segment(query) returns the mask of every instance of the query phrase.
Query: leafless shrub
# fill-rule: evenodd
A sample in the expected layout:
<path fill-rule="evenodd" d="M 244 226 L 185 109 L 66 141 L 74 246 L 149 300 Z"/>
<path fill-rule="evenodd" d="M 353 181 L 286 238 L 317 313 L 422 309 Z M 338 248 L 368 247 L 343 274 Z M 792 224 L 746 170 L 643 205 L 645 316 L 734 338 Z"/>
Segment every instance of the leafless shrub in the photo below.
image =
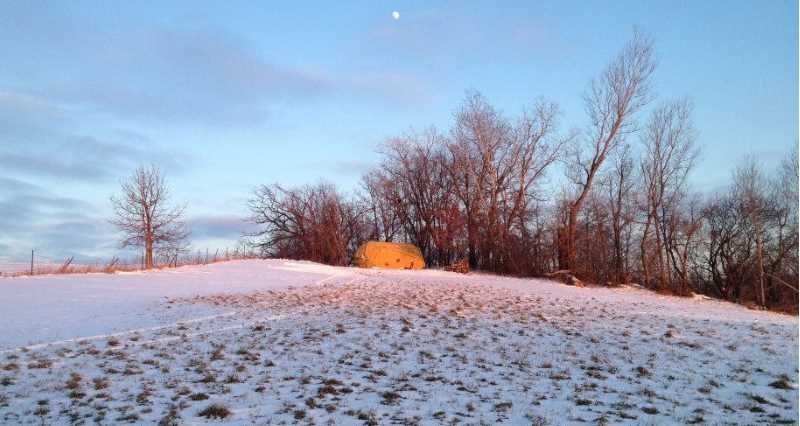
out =
<path fill-rule="evenodd" d="M 208 406 L 204 409 L 198 413 L 198 416 L 205 417 L 211 419 L 223 419 L 231 415 L 232 413 L 228 407 L 222 404 L 216 403 Z"/>

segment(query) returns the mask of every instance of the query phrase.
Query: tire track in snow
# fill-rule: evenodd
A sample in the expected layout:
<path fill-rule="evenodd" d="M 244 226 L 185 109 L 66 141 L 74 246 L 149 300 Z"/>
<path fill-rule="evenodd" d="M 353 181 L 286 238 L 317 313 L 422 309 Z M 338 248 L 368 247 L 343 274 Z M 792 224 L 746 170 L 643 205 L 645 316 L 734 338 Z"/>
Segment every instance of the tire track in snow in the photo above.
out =
<path fill-rule="evenodd" d="M 46 342 L 0 350 L 0 355 L 16 352 L 40 349 L 55 346 L 59 346 L 82 341 L 93 341 L 132 334 L 152 332 L 177 327 L 181 325 L 199 323 L 227 317 L 242 313 L 241 310 L 227 312 L 220 314 L 177 321 L 173 323 L 158 326 L 130 329 L 112 333 L 76 337 L 68 339 Z M 341 283 L 332 284 L 346 286 L 357 282 L 365 277 L 368 283 L 370 278 L 384 278 L 379 275 L 367 274 L 355 274 L 348 277 L 341 274 L 333 274 L 312 283 L 311 286 L 323 286 L 337 278 L 350 278 Z M 296 313 L 265 317 L 241 325 L 225 327 L 218 329 L 188 334 L 188 338 L 204 334 L 211 334 L 218 331 L 225 331 L 239 329 L 262 321 L 282 319 L 298 315 Z M 180 339 L 181 335 L 167 338 L 138 342 L 134 342 L 134 345 L 144 344 L 148 342 L 169 341 Z M 409 278 L 405 278 L 399 282 L 405 282 Z"/>
<path fill-rule="evenodd" d="M 124 336 L 135 333 L 140 333 L 153 332 L 179 326 L 183 324 L 190 324 L 204 322 L 235 315 L 241 313 L 241 311 L 233 311 L 220 314 L 177 321 L 173 323 L 150 327 L 132 329 L 111 333 L 77 337 L 68 339 L 46 342 L 0 350 L 0 355 L 4 354 L 29 350 L 34 350 L 54 346 L 64 345 L 81 341 L 92 341 L 114 337 Z M 312 283 L 313 286 L 319 286 L 327 284 L 330 280 L 344 276 L 340 274 L 332 274 L 322 279 Z M 265 317 L 260 320 L 279 319 L 285 316 Z M 353 277 L 341 285 L 347 285 L 354 281 L 359 277 Z M 227 329 L 236 329 L 236 326 L 220 329 L 217 331 L 224 331 Z M 200 334 L 210 334 L 210 332 L 195 333 L 188 336 L 194 336 Z"/>
<path fill-rule="evenodd" d="M 286 314 L 263 317 L 240 324 L 202 331 L 191 333 L 186 333 L 179 336 L 173 336 L 149 340 L 132 342 L 130 346 L 138 346 L 155 343 L 163 343 L 189 338 L 221 332 L 242 329 L 260 323 L 267 321 L 273 321 L 291 318 L 298 315 L 298 313 L 289 313 L 291 314 Z"/>

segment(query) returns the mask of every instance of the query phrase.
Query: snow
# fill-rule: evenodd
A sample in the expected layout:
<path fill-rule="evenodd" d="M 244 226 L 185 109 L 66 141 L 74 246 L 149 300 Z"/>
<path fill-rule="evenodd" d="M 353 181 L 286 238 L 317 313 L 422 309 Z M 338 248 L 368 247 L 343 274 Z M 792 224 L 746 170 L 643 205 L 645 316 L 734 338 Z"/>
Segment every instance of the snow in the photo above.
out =
<path fill-rule="evenodd" d="M 0 278 L 0 423 L 70 424 L 74 421 L 153 423 L 169 419 L 191 424 L 217 423 L 199 415 L 208 406 L 219 402 L 231 411 L 223 420 L 236 425 L 307 422 L 346 424 L 436 424 L 456 421 L 469 424 L 577 424 L 796 423 L 798 416 L 798 317 L 751 310 L 729 303 L 705 299 L 662 296 L 637 288 L 576 288 L 544 280 L 507 278 L 484 274 L 461 275 L 442 271 L 395 271 L 342 268 L 285 260 L 251 260 L 146 272 Z"/>
<path fill-rule="evenodd" d="M 42 275 L 0 279 L 0 292 L 3 311 L 3 331 L 0 336 L 0 349 L 30 344 L 155 326 L 197 316 L 208 315 L 219 310 L 205 307 L 164 307 L 164 300 L 171 297 L 222 292 L 249 292 L 259 289 L 280 289 L 311 284 L 338 273 L 327 266 L 309 263 L 254 261 L 249 262 L 233 261 L 202 266 L 190 266 L 146 272 L 140 271 L 131 272 L 51 275 Z"/>

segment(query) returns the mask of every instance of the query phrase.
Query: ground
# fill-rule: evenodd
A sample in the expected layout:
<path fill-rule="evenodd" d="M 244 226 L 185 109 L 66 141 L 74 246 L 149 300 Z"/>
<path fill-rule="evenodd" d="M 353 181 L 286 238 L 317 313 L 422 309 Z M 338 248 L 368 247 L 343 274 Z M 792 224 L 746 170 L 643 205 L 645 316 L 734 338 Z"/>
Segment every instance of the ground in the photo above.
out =
<path fill-rule="evenodd" d="M 542 280 L 506 278 L 480 274 L 461 275 L 439 271 L 385 271 L 330 267 L 304 262 L 271 260 L 230 262 L 143 273 L 98 274 L 0 278 L 0 424 L 99 424 L 121 423 L 199 424 L 225 422 L 237 424 L 593 424 L 796 424 L 798 416 L 798 317 L 748 310 L 737 305 L 705 299 L 668 297 L 633 288 L 577 288 Z"/>

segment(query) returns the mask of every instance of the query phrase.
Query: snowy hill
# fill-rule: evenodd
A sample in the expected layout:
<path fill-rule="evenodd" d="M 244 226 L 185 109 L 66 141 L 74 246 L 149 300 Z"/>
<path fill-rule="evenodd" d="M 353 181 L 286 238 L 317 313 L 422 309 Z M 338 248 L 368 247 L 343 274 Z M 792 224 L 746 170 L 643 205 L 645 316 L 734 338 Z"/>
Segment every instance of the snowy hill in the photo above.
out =
<path fill-rule="evenodd" d="M 575 288 L 548 281 L 432 271 L 385 271 L 330 267 L 306 262 L 270 261 L 239 261 L 150 272 L 0 278 L 0 423 L 70 424 L 74 421 L 193 424 L 223 421 L 238 424 L 333 422 L 337 424 L 433 424 L 455 422 L 470 424 L 577 424 L 796 423 L 798 414 L 798 318 L 751 310 L 726 302 L 661 296 L 638 289 Z"/>

